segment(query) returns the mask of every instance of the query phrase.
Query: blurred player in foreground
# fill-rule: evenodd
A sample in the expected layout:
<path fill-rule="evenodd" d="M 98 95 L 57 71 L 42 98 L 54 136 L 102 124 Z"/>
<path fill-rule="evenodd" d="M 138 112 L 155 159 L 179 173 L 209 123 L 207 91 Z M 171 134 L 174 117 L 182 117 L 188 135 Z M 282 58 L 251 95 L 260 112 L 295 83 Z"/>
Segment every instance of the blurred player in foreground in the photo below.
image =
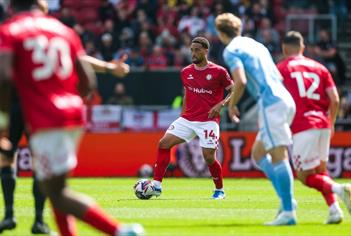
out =
<path fill-rule="evenodd" d="M 281 76 L 274 63 L 268 50 L 261 44 L 250 38 L 241 36 L 241 28 L 242 24 L 239 18 L 230 13 L 225 13 L 218 16 L 215 21 L 220 40 L 226 45 L 223 55 L 225 61 L 230 69 L 235 84 L 231 98 L 228 106 L 229 114 L 233 121 L 238 122 L 239 111 L 237 110 L 236 106 L 244 92 L 246 86 L 253 97 L 257 100 L 259 116 L 258 120 L 259 124 L 259 131 L 252 149 L 252 156 L 255 162 L 271 181 L 278 195 L 281 200 L 282 210 L 274 221 L 268 223 L 265 225 L 292 225 L 296 224 L 296 216 L 293 201 L 293 176 L 288 157 L 288 146 L 292 144 L 291 133 L 289 126 L 295 114 L 295 104 L 291 96 L 281 82 Z"/>
<path fill-rule="evenodd" d="M 84 196 L 78 195 L 69 189 L 66 182 L 66 177 L 77 164 L 76 153 L 81 134 L 83 102 L 79 95 L 85 96 L 95 85 L 94 74 L 89 64 L 82 60 L 84 52 L 78 36 L 71 30 L 52 17 L 48 17 L 35 8 L 36 0 L 12 0 L 12 5 L 17 14 L 2 25 L 0 31 L 0 56 L 1 60 L 0 71 L 1 91 L 6 85 L 6 81 L 13 79 L 18 92 L 28 130 L 31 135 L 30 145 L 33 153 L 34 161 L 34 166 L 42 192 L 49 197 L 54 210 L 57 225 L 62 235 L 76 235 L 74 217 L 78 218 L 108 235 L 138 235 L 143 233 L 143 228 L 139 225 L 124 226 L 119 224 L 106 214 L 91 200 Z M 8 105 L 0 104 L 1 111 L 0 116 L 0 128 L 5 129 Z M 2 100 L 5 94 L 0 94 Z"/>
<path fill-rule="evenodd" d="M 9 139 L 13 147 L 10 150 L 6 151 L 0 149 L 1 165 L 1 170 L 0 170 L 2 190 L 4 199 L 5 213 L 4 219 L 0 223 L 0 233 L 4 230 L 10 230 L 16 228 L 16 220 L 14 216 L 14 193 L 16 184 L 15 161 L 15 154 L 20 140 L 24 132 L 25 128 L 19 101 L 15 91 L 12 91 L 12 98 L 10 110 Z M 45 201 L 45 196 L 43 196 L 39 190 L 37 177 L 36 179 L 35 174 L 33 172 L 33 191 L 35 210 L 35 220 L 30 231 L 34 234 L 49 234 L 50 232 L 47 224 L 43 220 L 43 212 Z M 85 55 L 81 58 L 92 65 L 95 71 L 100 72 L 110 73 L 118 77 L 124 77 L 129 71 L 129 66 L 124 63 L 127 57 L 124 57 L 120 60 L 112 63 L 101 61 L 89 56 Z M 47 0 L 37 0 L 38 6 L 44 13 L 48 12 Z M 26 136 L 28 140 L 28 135 L 26 135 Z"/>
<path fill-rule="evenodd" d="M 161 193 L 161 183 L 170 160 L 170 149 L 175 145 L 192 140 L 195 136 L 199 137 L 202 150 L 203 156 L 213 178 L 215 186 L 215 190 L 212 196 L 213 199 L 222 199 L 226 197 L 223 188 L 223 182 L 222 169 L 221 165 L 216 158 L 216 151 L 220 135 L 219 124 L 221 109 L 227 104 L 231 94 L 231 91 L 225 99 L 223 99 L 225 89 L 230 91 L 233 86 L 233 82 L 225 68 L 208 61 L 207 56 L 210 44 L 206 38 L 202 37 L 197 37 L 192 40 L 191 46 L 192 64 L 184 68 L 181 72 L 181 77 L 185 93 L 184 95 L 182 112 L 181 116 L 171 124 L 165 134 L 159 142 L 157 159 L 154 170 L 154 178 L 153 183 L 155 187 L 154 195 L 158 197 Z"/>
<path fill-rule="evenodd" d="M 293 147 L 292 152 L 294 168 L 297 172 L 298 179 L 304 184 L 321 192 L 329 208 L 329 215 L 325 224 L 337 224 L 341 222 L 343 218 L 343 213 L 337 201 L 336 194 L 342 199 L 351 214 L 351 186 L 338 184 L 331 179 L 328 174 L 326 168 L 328 159 L 331 135 L 333 135 L 335 122 L 339 104 L 339 96 L 332 77 L 328 70 L 321 64 L 309 58 L 303 56 L 304 46 L 303 37 L 299 32 L 291 31 L 284 38 L 282 47 L 285 59 L 277 65 L 284 79 L 284 84 L 294 98 L 297 107 L 297 111 L 291 126 L 293 134 Z"/>

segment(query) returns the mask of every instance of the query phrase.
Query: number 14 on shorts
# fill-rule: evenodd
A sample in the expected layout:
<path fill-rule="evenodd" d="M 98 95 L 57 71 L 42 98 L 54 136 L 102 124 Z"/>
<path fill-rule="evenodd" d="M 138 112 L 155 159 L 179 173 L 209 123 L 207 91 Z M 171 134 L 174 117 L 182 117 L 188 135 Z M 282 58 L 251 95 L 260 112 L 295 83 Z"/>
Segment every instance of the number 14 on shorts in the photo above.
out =
<path fill-rule="evenodd" d="M 205 139 L 208 139 L 209 137 L 216 140 L 217 138 L 217 136 L 216 136 L 214 131 L 212 130 L 204 130 L 204 135 Z"/>

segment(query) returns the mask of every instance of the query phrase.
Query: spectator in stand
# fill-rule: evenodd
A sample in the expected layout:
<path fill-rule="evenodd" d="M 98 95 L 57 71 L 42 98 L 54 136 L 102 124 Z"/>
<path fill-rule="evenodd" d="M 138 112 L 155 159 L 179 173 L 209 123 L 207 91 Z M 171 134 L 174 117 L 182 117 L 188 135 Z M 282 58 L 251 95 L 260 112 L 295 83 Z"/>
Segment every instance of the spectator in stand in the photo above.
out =
<path fill-rule="evenodd" d="M 248 18 L 252 19 L 254 22 L 255 28 L 254 33 L 256 33 L 256 32 L 259 27 L 261 23 L 261 20 L 265 17 L 269 17 L 270 19 L 270 15 L 267 8 L 265 8 L 260 2 L 256 2 L 252 4 L 252 5 L 247 11 Z"/>
<path fill-rule="evenodd" d="M 73 27 L 74 31 L 78 34 L 84 46 L 85 48 L 88 41 L 95 41 L 95 37 L 94 33 L 91 32 L 87 30 L 81 25 L 77 23 Z"/>
<path fill-rule="evenodd" d="M 140 32 L 142 28 L 142 24 L 145 22 L 151 23 L 151 19 L 149 18 L 148 17 L 143 9 L 138 9 L 136 13 L 136 18 L 134 18 L 131 22 L 131 29 L 135 32 Z"/>
<path fill-rule="evenodd" d="M 263 31 L 268 31 L 268 32 L 270 35 L 271 40 L 275 43 L 274 44 L 278 45 L 278 49 L 279 48 L 280 38 L 278 31 L 274 28 L 272 26 L 271 20 L 267 17 L 263 17 L 265 18 L 262 18 L 260 25 L 257 31 L 255 39 L 259 42 L 264 42 L 264 38 L 265 38 Z"/>
<path fill-rule="evenodd" d="M 341 97 L 340 102 L 340 107 L 338 115 L 339 120 L 340 119 L 351 119 L 351 93 L 350 91 L 346 91 Z"/>
<path fill-rule="evenodd" d="M 144 31 L 140 33 L 138 39 L 138 47 L 140 51 L 141 56 L 145 59 L 146 58 L 151 54 L 152 42 L 150 37 L 148 33 L 149 32 Z"/>
<path fill-rule="evenodd" d="M 153 22 L 156 22 L 156 18 L 155 11 L 156 13 L 158 8 L 158 4 L 157 0 L 137 0 L 137 4 L 136 9 L 138 11 L 140 9 L 144 10 L 147 16 L 152 19 Z"/>
<path fill-rule="evenodd" d="M 115 7 L 118 12 L 122 12 L 123 11 L 125 13 L 128 20 L 131 20 L 134 12 L 135 12 L 137 4 L 137 0 L 119 0 L 115 5 Z"/>
<path fill-rule="evenodd" d="M 116 16 L 116 12 L 112 3 L 107 0 L 102 0 L 98 11 L 99 13 L 99 17 L 100 21 L 104 22 L 108 19 L 114 19 Z"/>
<path fill-rule="evenodd" d="M 85 48 L 86 54 L 95 58 L 102 60 L 102 56 L 101 54 L 96 48 L 94 41 L 87 41 L 85 45 Z"/>
<path fill-rule="evenodd" d="M 174 57 L 172 66 L 177 68 L 181 68 L 187 65 L 189 63 L 186 63 L 182 54 L 180 50 L 181 49 L 175 49 L 174 52 Z"/>
<path fill-rule="evenodd" d="M 120 47 L 121 48 L 125 50 L 130 50 L 134 45 L 134 33 L 132 29 L 128 27 L 127 27 L 123 29 L 119 37 L 119 41 Z"/>
<path fill-rule="evenodd" d="M 60 21 L 67 26 L 71 28 L 76 24 L 76 19 L 73 15 L 70 9 L 65 7 L 63 8 L 62 8 L 61 12 L 61 16 L 59 18 Z"/>
<path fill-rule="evenodd" d="M 128 16 L 126 12 L 122 10 L 117 10 L 117 16 L 114 20 L 114 30 L 117 35 L 121 32 L 123 28 L 128 27 L 130 27 L 130 22 L 128 18 Z"/>
<path fill-rule="evenodd" d="M 155 70 L 163 69 L 167 68 L 168 63 L 167 58 L 164 53 L 162 47 L 158 45 L 154 45 L 152 50 L 152 54 L 148 57 L 146 62 L 147 66 L 150 70 Z"/>
<path fill-rule="evenodd" d="M 100 52 L 104 61 L 110 61 L 114 58 L 115 48 L 113 44 L 113 38 L 111 34 L 110 33 L 106 33 L 101 36 L 101 41 Z"/>
<path fill-rule="evenodd" d="M 202 17 L 199 11 L 199 8 L 195 6 L 191 9 L 191 13 L 190 15 L 186 15 L 181 18 L 178 25 L 178 31 L 181 32 L 185 32 L 183 31 L 189 32 L 192 37 L 194 37 L 199 33 L 197 32 L 202 31 L 204 30 L 206 26 L 206 22 L 205 21 Z"/>
<path fill-rule="evenodd" d="M 106 34 L 104 33 L 109 33 L 112 37 L 113 44 L 115 48 L 119 47 L 119 36 L 117 35 L 120 35 L 122 31 L 117 33 L 115 30 L 115 24 L 113 20 L 112 19 L 108 19 L 104 22 L 103 29 L 103 33 L 100 35 Z"/>
<path fill-rule="evenodd" d="M 218 35 L 216 29 L 215 24 L 215 20 L 216 16 L 222 13 L 224 13 L 224 5 L 221 3 L 218 2 L 214 4 L 211 11 L 212 13 L 206 19 L 207 24 L 206 28 L 206 32 L 212 37 L 208 40 L 212 41 L 212 38 Z"/>
<path fill-rule="evenodd" d="M 342 85 L 345 81 L 345 72 L 346 70 L 345 65 L 342 59 L 337 50 L 337 48 L 335 44 L 332 40 L 330 36 L 330 33 L 326 30 L 323 29 L 319 31 L 319 40 L 316 45 L 316 54 L 322 58 L 324 62 L 324 63 L 333 76 L 337 85 Z"/>
<path fill-rule="evenodd" d="M 137 48 L 133 48 L 130 52 L 130 53 L 126 62 L 131 68 L 142 67 L 144 66 L 144 59 L 140 54 L 138 49 Z"/>
<path fill-rule="evenodd" d="M 305 56 L 317 61 L 321 63 L 323 63 L 323 59 L 319 56 L 316 53 L 316 45 L 310 42 L 306 41 L 305 44 L 306 48 L 304 52 L 304 54 Z"/>
<path fill-rule="evenodd" d="M 123 83 L 117 83 L 115 86 L 114 90 L 114 94 L 108 99 L 107 104 L 116 105 L 133 105 L 133 101 L 132 97 L 131 97 L 126 94 L 125 87 Z"/>
<path fill-rule="evenodd" d="M 272 37 L 271 31 L 267 29 L 261 31 L 262 40 L 261 43 L 268 49 L 274 60 L 275 62 L 277 57 L 280 51 L 280 47 L 278 43 Z"/>
<path fill-rule="evenodd" d="M 189 49 L 191 45 L 192 39 L 188 32 L 182 32 L 180 36 L 180 42 L 179 47 L 180 51 L 183 56 L 184 59 L 186 63 L 187 64 L 191 63 L 192 59 L 190 50 Z"/>

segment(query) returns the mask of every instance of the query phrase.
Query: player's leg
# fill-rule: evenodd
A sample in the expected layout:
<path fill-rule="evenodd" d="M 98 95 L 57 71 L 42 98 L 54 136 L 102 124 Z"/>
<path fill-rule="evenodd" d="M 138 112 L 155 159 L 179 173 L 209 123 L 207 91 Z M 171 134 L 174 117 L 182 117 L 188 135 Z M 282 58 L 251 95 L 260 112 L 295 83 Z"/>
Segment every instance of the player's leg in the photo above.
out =
<path fill-rule="evenodd" d="M 0 169 L 1 177 L 1 182 L 5 208 L 5 215 L 4 219 L 0 224 L 0 231 L 7 229 L 13 229 L 16 225 L 16 221 L 14 215 L 14 194 L 16 183 L 15 160 L 14 158 L 16 149 L 24 130 L 24 125 L 22 119 L 20 107 L 19 103 L 14 102 L 11 104 L 10 117 L 9 136 L 9 140 L 12 146 L 10 150 L 2 153 L 1 170 Z"/>
<path fill-rule="evenodd" d="M 85 196 L 75 193 L 69 189 L 66 183 L 66 175 L 75 167 L 77 162 L 76 157 L 77 146 L 81 131 L 79 129 L 75 130 L 55 130 L 43 132 L 39 132 L 32 135 L 30 141 L 35 161 L 34 165 L 42 192 L 49 198 L 54 210 L 56 221 L 62 235 L 75 235 L 74 228 L 74 223 L 70 215 L 74 216 L 108 235 L 125 235 L 122 233 L 134 233 L 134 235 L 140 235 L 142 228 L 140 225 L 133 226 L 132 228 L 121 226 L 107 214 L 100 209 L 92 200 Z"/>
<path fill-rule="evenodd" d="M 212 177 L 215 185 L 215 189 L 212 198 L 215 199 L 224 199 L 225 195 L 223 187 L 223 181 L 222 166 L 216 158 L 216 152 L 218 145 L 220 135 L 220 131 L 219 126 L 216 122 L 212 121 L 206 122 L 193 122 L 193 128 L 200 141 L 200 145 L 202 148 L 202 153 L 205 161 L 208 167 Z"/>
<path fill-rule="evenodd" d="M 280 192 L 282 207 L 282 211 L 275 220 L 266 225 L 292 225 L 296 224 L 296 219 L 294 202 L 293 185 L 294 182 L 293 175 L 290 164 L 288 158 L 288 150 L 286 146 L 279 146 L 267 151 L 272 157 L 272 162 L 278 188 Z"/>
<path fill-rule="evenodd" d="M 293 200 L 294 199 L 293 192 L 293 176 L 288 157 L 288 146 L 292 144 L 292 139 L 289 125 L 295 113 L 295 104 L 293 103 L 282 101 L 261 109 L 260 108 L 259 119 L 260 130 L 255 143 L 253 152 L 258 156 L 268 153 L 271 157 L 274 174 L 275 184 L 281 199 L 282 211 L 276 218 L 275 220 L 266 225 L 289 225 L 296 224 L 296 218 Z"/>
<path fill-rule="evenodd" d="M 35 214 L 35 219 L 31 229 L 32 234 L 50 234 L 50 229 L 46 223 L 44 222 L 43 215 L 44 208 L 45 206 L 46 196 L 42 194 L 42 193 L 39 188 L 39 184 L 38 179 L 36 176 L 35 172 L 33 170 L 33 178 L 32 193 L 34 198 Z"/>
<path fill-rule="evenodd" d="M 259 169 L 263 171 L 266 176 L 271 182 L 276 193 L 279 198 L 279 200 L 281 200 L 281 196 L 279 187 L 278 186 L 274 170 L 273 168 L 271 156 L 269 155 L 265 149 L 262 141 L 256 140 L 254 144 L 253 143 L 252 153 L 251 155 L 254 162 Z"/>
<path fill-rule="evenodd" d="M 214 194 L 213 192 L 212 198 L 218 200 L 223 199 L 225 198 L 225 194 L 223 186 L 223 180 L 222 167 L 218 160 L 216 158 L 216 149 L 212 148 L 202 148 L 203 156 L 211 174 L 215 187 Z"/>
<path fill-rule="evenodd" d="M 13 155 L 9 155 L 9 156 L 2 154 L 0 154 L 1 158 L 1 171 L 0 169 L 1 177 L 1 183 L 3 195 L 5 209 L 5 213 L 4 218 L 0 223 L 0 233 L 5 230 L 9 230 L 15 228 L 16 226 L 16 221 L 14 215 L 14 193 L 16 182 L 16 174 L 14 164 Z"/>
<path fill-rule="evenodd" d="M 189 121 L 182 118 L 179 118 L 170 125 L 168 129 L 164 135 L 160 140 L 158 146 L 157 157 L 156 162 L 154 168 L 154 174 L 152 183 L 153 183 L 155 187 L 154 196 L 160 196 L 162 189 L 162 181 L 170 161 L 170 150 L 172 147 L 185 141 L 189 141 L 194 136 L 194 132 L 188 126 Z"/>
<path fill-rule="evenodd" d="M 326 222 L 329 224 L 334 223 L 339 223 L 342 221 L 343 215 L 336 198 L 336 195 L 328 189 L 323 190 L 323 186 L 329 186 L 333 182 L 329 177 L 323 177 L 323 172 L 327 176 L 326 169 L 326 161 L 328 157 L 329 149 L 329 143 L 322 142 L 324 138 L 330 140 L 330 133 L 325 133 L 320 129 L 316 129 L 312 130 L 306 130 L 293 135 L 293 144 L 292 155 L 294 167 L 297 173 L 297 178 L 308 187 L 313 188 L 320 191 L 326 202 L 329 207 L 329 216 Z M 328 145 L 327 149 L 324 145 Z M 322 136 L 326 135 L 326 137 Z"/>

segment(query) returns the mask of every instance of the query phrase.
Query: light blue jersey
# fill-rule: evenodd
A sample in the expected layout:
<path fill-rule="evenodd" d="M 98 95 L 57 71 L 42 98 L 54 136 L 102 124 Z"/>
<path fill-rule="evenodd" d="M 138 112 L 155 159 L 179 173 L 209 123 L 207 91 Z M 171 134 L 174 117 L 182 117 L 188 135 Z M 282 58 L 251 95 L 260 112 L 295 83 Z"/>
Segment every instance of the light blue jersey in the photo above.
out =
<path fill-rule="evenodd" d="M 249 92 L 263 107 L 267 107 L 282 100 L 290 102 L 292 100 L 289 93 L 285 88 L 281 80 L 281 75 L 276 67 L 268 50 L 264 45 L 250 38 L 238 36 L 236 37 L 228 44 L 223 53 L 224 60 L 232 71 L 240 67 L 244 69 L 247 79 L 247 88 Z"/>

